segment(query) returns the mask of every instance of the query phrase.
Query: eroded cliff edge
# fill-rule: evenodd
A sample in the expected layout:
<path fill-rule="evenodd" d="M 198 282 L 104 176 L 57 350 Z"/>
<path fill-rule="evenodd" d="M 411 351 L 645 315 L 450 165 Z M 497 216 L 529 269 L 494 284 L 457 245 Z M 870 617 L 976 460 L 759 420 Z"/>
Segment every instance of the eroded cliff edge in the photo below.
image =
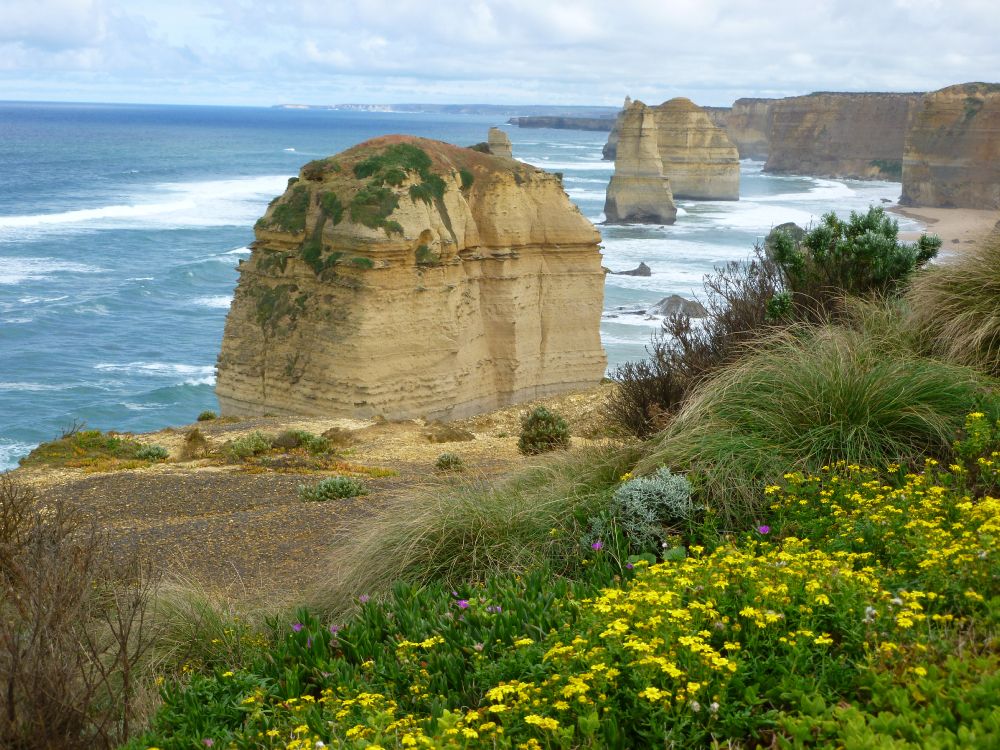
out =
<path fill-rule="evenodd" d="M 948 87 L 924 96 L 914 112 L 906 139 L 902 175 L 903 185 L 901 203 L 905 205 L 949 208 L 1000 209 L 1000 84 L 968 83 Z"/>
<path fill-rule="evenodd" d="M 218 362 L 217 394 L 224 414 L 263 414 L 459 418 L 524 400 L 594 385 L 602 378 L 607 361 L 598 337 L 604 287 L 598 232 L 569 201 L 558 177 L 521 163 L 430 140 L 403 136 L 388 136 L 363 143 L 336 156 L 307 164 L 257 224 L 252 256 L 243 263 Z"/>

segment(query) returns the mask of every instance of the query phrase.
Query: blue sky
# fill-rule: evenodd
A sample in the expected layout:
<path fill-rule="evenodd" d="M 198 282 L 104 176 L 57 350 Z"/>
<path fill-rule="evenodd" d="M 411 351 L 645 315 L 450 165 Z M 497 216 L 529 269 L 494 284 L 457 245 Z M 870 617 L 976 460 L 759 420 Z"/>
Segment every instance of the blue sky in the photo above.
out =
<path fill-rule="evenodd" d="M 653 103 L 681 94 L 705 105 L 724 105 L 741 96 L 786 96 L 818 90 L 928 91 L 957 82 L 1000 79 L 1000 4 L 995 0 L 641 0 L 547 2 L 543 0 L 265 0 L 1 0 L 0 5 L 0 99 L 271 105 L 275 103 L 404 102 L 467 102 L 619 105 L 626 93 Z"/>

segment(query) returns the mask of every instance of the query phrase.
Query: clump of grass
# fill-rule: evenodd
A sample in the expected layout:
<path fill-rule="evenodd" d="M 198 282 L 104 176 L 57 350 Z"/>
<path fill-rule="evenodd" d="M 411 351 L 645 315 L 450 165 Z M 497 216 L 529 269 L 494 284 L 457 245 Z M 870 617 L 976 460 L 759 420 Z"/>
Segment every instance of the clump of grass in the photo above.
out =
<path fill-rule="evenodd" d="M 435 467 L 438 471 L 447 472 L 457 472 L 464 471 L 465 467 L 465 462 L 459 455 L 451 452 L 445 452 L 438 456 L 435 462 Z"/>
<path fill-rule="evenodd" d="M 525 455 L 535 455 L 554 450 L 568 448 L 570 443 L 570 435 L 567 423 L 562 417 L 544 407 L 538 407 L 524 416 L 521 423 L 521 432 L 518 443 L 518 450 Z"/>
<path fill-rule="evenodd" d="M 324 479 L 312 485 L 298 485 L 298 498 L 304 502 L 323 502 L 336 499 L 344 499 L 356 497 L 368 494 L 368 490 L 360 480 L 352 477 L 340 476 Z"/>
<path fill-rule="evenodd" d="M 217 412 L 210 410 L 205 410 L 200 413 L 197 418 L 197 421 L 201 422 L 204 421 L 210 421 L 214 420 L 218 418 Z"/>
<path fill-rule="evenodd" d="M 499 480 L 473 479 L 456 486 L 433 486 L 395 498 L 377 514 L 365 518 L 345 534 L 346 544 L 337 549 L 323 584 L 311 594 L 313 608 L 333 614 L 349 611 L 358 595 L 383 593 L 395 580 L 419 584 L 435 580 L 455 581 L 483 580 L 492 575 L 507 572 L 521 573 L 544 563 L 559 572 L 579 563 L 579 538 L 587 529 L 588 519 L 604 507 L 621 475 L 632 468 L 638 456 L 637 449 L 606 445 L 549 457 L 546 461 Z"/>
<path fill-rule="evenodd" d="M 131 438 L 113 433 L 103 433 L 98 430 L 82 430 L 74 427 L 60 438 L 40 445 L 20 461 L 21 466 L 64 466 L 75 468 L 97 467 L 102 469 L 127 468 L 136 468 L 151 460 L 159 460 L 151 456 L 146 457 L 138 455 L 147 447 Z"/>
<path fill-rule="evenodd" d="M 159 445 L 147 445 L 138 450 L 135 457 L 140 460 L 155 462 L 164 461 L 169 458 L 169 452 L 163 447 Z"/>
<path fill-rule="evenodd" d="M 814 469 L 838 460 L 874 466 L 911 462 L 924 455 L 947 457 L 965 414 L 980 407 L 993 383 L 971 370 L 907 353 L 892 342 L 894 332 L 859 331 L 837 326 L 790 329 L 758 345 L 755 351 L 702 385 L 658 439 L 637 470 L 647 473 L 663 465 L 689 472 L 714 511 L 729 525 L 744 526 L 756 516 L 763 501 L 763 486 L 796 469 Z"/>
<path fill-rule="evenodd" d="M 958 363 L 975 367 L 994 375 L 1000 375 L 1000 300 L 1000 234 L 986 243 L 928 269 L 914 279 L 907 296 L 911 311 L 910 320 L 914 328 L 923 332 L 927 349 L 937 355 Z"/>
<path fill-rule="evenodd" d="M 240 461 L 266 452 L 272 448 L 273 438 L 259 431 L 255 430 L 230 442 L 224 449 L 227 456 L 232 460 Z"/>
<path fill-rule="evenodd" d="M 209 451 L 209 444 L 204 435 L 198 427 L 194 427 L 185 434 L 184 441 L 182 447 L 181 456 L 183 460 L 190 460 L 204 457 Z"/>
<path fill-rule="evenodd" d="M 298 233 L 304 231 L 306 226 L 306 219 L 310 195 L 310 191 L 304 185 L 295 185 L 291 190 L 274 208 L 270 217 L 271 225 L 288 232 Z"/>
<path fill-rule="evenodd" d="M 319 454 L 328 452 L 330 448 L 330 442 L 325 438 L 304 430 L 287 430 L 280 433 L 272 442 L 272 447 L 291 450 L 301 447 L 313 454 Z"/>

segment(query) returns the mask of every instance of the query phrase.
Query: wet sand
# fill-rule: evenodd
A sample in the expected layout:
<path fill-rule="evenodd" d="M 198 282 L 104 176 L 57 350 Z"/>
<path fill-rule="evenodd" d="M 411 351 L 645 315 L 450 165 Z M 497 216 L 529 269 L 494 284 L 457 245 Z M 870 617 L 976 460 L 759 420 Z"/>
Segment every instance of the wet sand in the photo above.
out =
<path fill-rule="evenodd" d="M 979 244 L 994 231 L 1000 229 L 1000 211 L 957 208 L 918 208 L 893 206 L 890 211 L 916 220 L 924 225 L 924 233 L 935 234 L 943 240 L 942 251 L 956 251 Z M 922 233 L 918 231 L 900 231 L 900 240 L 913 241 Z"/>

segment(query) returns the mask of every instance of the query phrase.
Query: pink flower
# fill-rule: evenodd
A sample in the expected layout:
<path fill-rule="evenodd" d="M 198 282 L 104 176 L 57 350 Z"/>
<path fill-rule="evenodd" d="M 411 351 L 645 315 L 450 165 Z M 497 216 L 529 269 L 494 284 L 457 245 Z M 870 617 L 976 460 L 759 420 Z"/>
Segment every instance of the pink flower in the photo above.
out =
<path fill-rule="evenodd" d="M 770 531 L 770 527 L 767 525 L 760 525 L 755 529 L 762 535 L 767 535 Z"/>
<path fill-rule="evenodd" d="M 291 625 L 291 629 L 296 633 L 300 632 L 303 628 L 303 627 L 302 623 L 296 622 Z"/>
<path fill-rule="evenodd" d="M 456 602 L 457 606 L 461 609 L 467 609 L 469 606 L 469 600 L 465 599 L 461 599 Z"/>
<path fill-rule="evenodd" d="M 359 601 L 362 605 L 368 602 L 370 598 L 368 594 L 363 594 L 359 596 Z"/>
<path fill-rule="evenodd" d="M 596 551 L 600 551 L 603 547 L 603 543 L 599 540 L 598 540 L 591 544 L 591 548 Z"/>

